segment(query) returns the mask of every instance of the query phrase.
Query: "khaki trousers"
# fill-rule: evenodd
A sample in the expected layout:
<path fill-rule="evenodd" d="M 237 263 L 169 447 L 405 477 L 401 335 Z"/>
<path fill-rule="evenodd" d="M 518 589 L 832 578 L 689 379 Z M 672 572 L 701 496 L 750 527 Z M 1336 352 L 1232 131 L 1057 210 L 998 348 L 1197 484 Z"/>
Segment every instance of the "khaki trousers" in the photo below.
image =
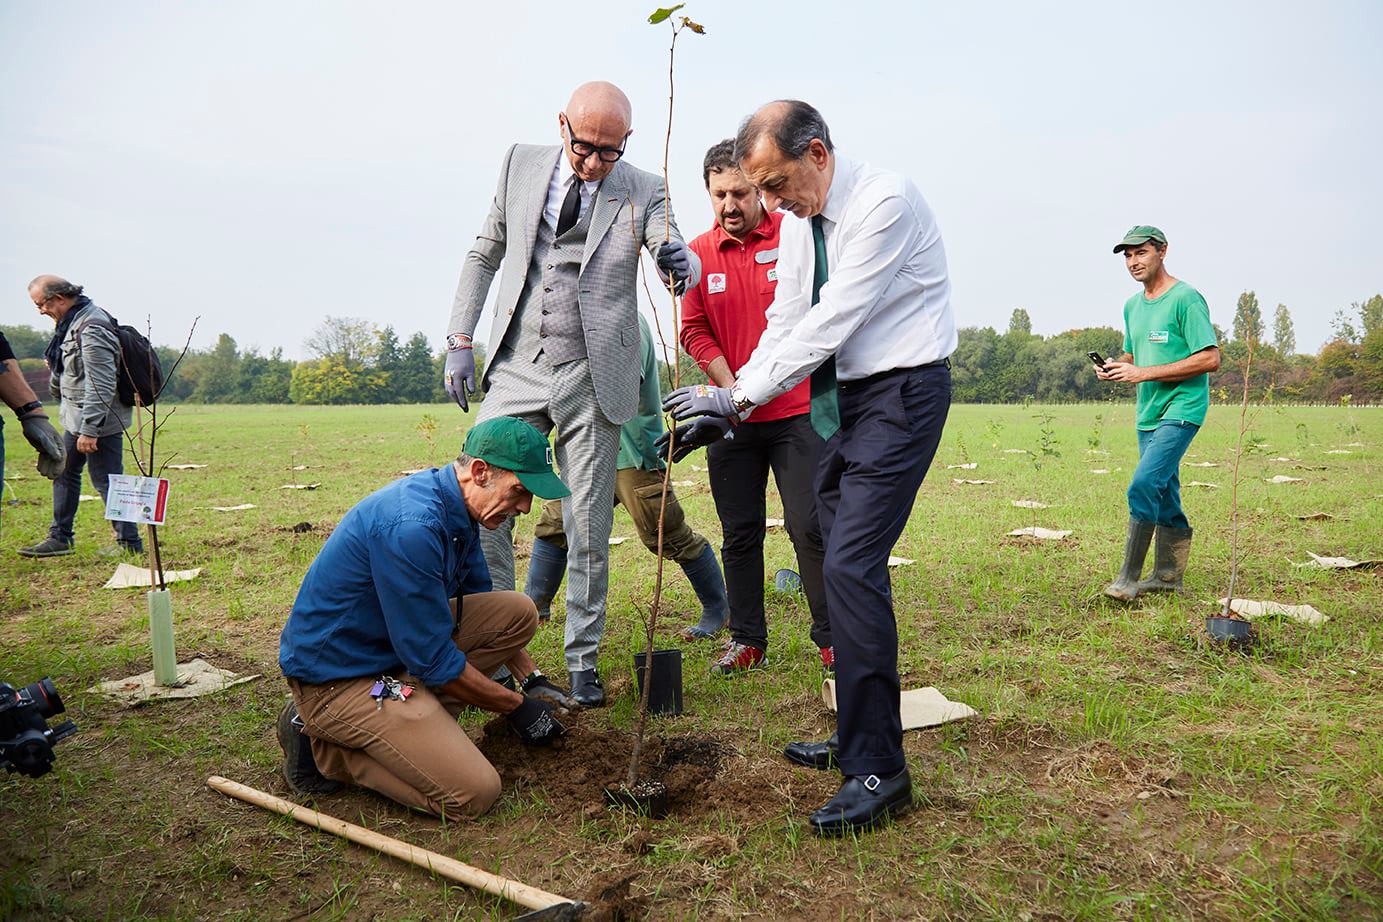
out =
<path fill-rule="evenodd" d="M 310 684 L 287 679 L 320 771 L 327 777 L 364 786 L 404 805 L 448 819 L 477 816 L 488 810 L 500 795 L 500 776 L 457 723 L 456 716 L 467 703 L 419 685 L 405 702 L 386 697 L 380 707 L 368 692 L 379 677 L 373 675 L 321 684 Z M 518 592 L 493 592 L 463 596 L 453 642 L 467 656 L 468 666 L 488 676 L 525 647 L 537 629 L 536 609 L 530 598 Z M 401 682 L 415 681 L 405 674 L 393 676 Z"/>
<path fill-rule="evenodd" d="M 642 541 L 651 552 L 657 553 L 658 522 L 662 488 L 663 472 L 635 468 L 617 470 L 614 496 L 616 505 L 623 505 L 628 512 Z M 706 539 L 691 529 L 674 492 L 669 484 L 664 527 L 664 558 L 686 563 L 698 559 L 708 545 Z M 560 501 L 546 501 L 543 506 L 541 517 L 534 535 L 566 550 L 566 545 Z"/>

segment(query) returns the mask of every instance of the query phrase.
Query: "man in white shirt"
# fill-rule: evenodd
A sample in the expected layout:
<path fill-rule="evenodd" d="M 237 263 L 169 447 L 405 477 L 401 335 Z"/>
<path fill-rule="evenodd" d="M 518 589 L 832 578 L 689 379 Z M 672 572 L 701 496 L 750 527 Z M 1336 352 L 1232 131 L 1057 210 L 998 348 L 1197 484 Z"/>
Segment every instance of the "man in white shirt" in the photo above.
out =
<path fill-rule="evenodd" d="M 908 178 L 836 155 L 821 113 L 802 101 L 782 100 L 763 106 L 743 124 L 736 139 L 735 158 L 771 209 L 785 209 L 803 220 L 783 222 L 778 268 L 778 285 L 765 332 L 732 388 L 699 386 L 676 390 L 664 403 L 677 419 L 698 419 L 677 428 L 683 444 L 709 444 L 751 410 L 811 377 L 811 424 L 825 442 L 816 478 L 819 517 L 825 543 L 824 573 L 837 669 L 838 733 L 825 743 L 793 743 L 784 752 L 790 760 L 822 769 L 837 763 L 845 778 L 838 793 L 809 817 L 814 833 L 835 836 L 874 826 L 911 805 L 911 783 L 902 747 L 896 629 L 887 564 L 938 445 L 951 400 L 949 357 L 957 345 L 944 247 L 930 208 Z"/>

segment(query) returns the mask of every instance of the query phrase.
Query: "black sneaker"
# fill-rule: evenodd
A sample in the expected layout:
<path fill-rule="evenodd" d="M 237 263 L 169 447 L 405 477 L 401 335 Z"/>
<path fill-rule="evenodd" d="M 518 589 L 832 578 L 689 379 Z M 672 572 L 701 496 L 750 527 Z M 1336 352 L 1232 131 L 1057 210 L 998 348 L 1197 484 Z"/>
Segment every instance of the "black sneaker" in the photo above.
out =
<path fill-rule="evenodd" d="M 74 542 L 50 536 L 37 544 L 17 549 L 17 553 L 22 556 L 32 558 L 40 558 L 70 555 L 74 553 Z"/>
<path fill-rule="evenodd" d="M 304 725 L 298 714 L 295 703 L 290 699 L 277 719 L 277 736 L 285 755 L 283 774 L 290 788 L 299 795 L 324 795 L 334 793 L 342 787 L 341 782 L 330 779 L 321 774 L 316 765 L 312 754 L 310 738 L 303 732 Z"/>

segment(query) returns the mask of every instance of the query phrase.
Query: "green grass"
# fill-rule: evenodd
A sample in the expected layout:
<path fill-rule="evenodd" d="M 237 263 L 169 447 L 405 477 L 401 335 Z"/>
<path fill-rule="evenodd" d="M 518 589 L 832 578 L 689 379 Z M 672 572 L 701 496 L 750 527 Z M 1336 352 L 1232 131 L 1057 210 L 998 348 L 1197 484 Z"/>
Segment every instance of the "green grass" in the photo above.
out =
<path fill-rule="evenodd" d="M 803 817 L 831 789 L 829 777 L 791 768 L 777 756 L 784 743 L 827 729 L 804 601 L 769 591 L 771 669 L 729 682 L 704 674 L 712 645 L 686 648 L 684 716 L 655 723 L 655 733 L 712 735 L 732 751 L 721 783 L 762 793 L 757 811 L 713 799 L 695 818 L 657 823 L 612 812 L 579 815 L 555 809 L 539 784 L 519 786 L 477 823 L 442 825 L 371 798 L 321 802 L 327 812 L 557 891 L 582 896 L 600 874 L 630 874 L 649 918 L 914 918 L 1359 918 L 1383 915 L 1383 663 L 1379 574 L 1298 569 L 1307 554 L 1383 557 L 1383 411 L 1367 408 L 1263 408 L 1251 427 L 1267 446 L 1242 460 L 1239 596 L 1312 604 L 1332 618 L 1322 627 L 1263 621 L 1252 653 L 1231 653 L 1205 642 L 1202 622 L 1228 583 L 1231 456 L 1238 408 L 1218 406 L 1193 445 L 1182 479 L 1219 483 L 1220 489 L 1183 489 L 1196 534 L 1186 595 L 1119 607 L 1100 594 L 1117 567 L 1127 515 L 1123 492 L 1136 459 L 1132 406 L 955 406 L 935 463 L 895 553 L 918 562 L 893 571 L 905 686 L 932 685 L 980 710 L 980 719 L 906 735 L 919 808 L 894 827 L 870 836 L 823 843 L 808 833 Z M 151 668 L 142 594 L 100 589 L 113 565 L 93 552 L 110 538 L 94 502 L 81 505 L 75 557 L 24 561 L 12 551 L 43 536 L 50 513 L 48 492 L 16 427 L 8 427 L 6 472 L 21 504 L 4 506 L 0 550 L 0 679 L 19 685 L 51 674 L 81 732 L 59 747 L 57 771 L 41 779 L 0 776 L 0 918 L 508 918 L 515 908 L 205 790 L 210 773 L 281 791 L 272 722 L 285 692 L 277 670 L 277 638 L 302 576 L 331 526 L 357 499 L 408 469 L 441 463 L 454 454 L 469 417 L 442 407 L 213 407 L 181 406 L 161 438 L 177 460 L 211 465 L 203 471 L 171 472 L 170 525 L 161 531 L 167 567 L 203 567 L 200 579 L 173 586 L 179 653 L 266 677 L 209 699 L 125 710 L 85 691 L 93 683 Z M 607 676 L 628 674 L 652 588 L 654 560 L 635 539 L 611 549 L 610 616 L 601 664 Z M 720 543 L 701 455 L 681 464 L 674 477 L 700 484 L 679 492 L 692 524 Z M 665 637 L 696 614 L 695 595 L 674 566 L 667 570 Z M 582 725 L 629 729 L 635 714 L 628 692 Z M 560 672 L 560 629 L 544 628 L 532 647 L 540 666 Z M 1030 524 L 1074 530 L 1068 542 L 1032 544 L 1003 534 Z M 767 537 L 766 576 L 794 561 L 781 528 Z M 1042 413 L 1049 417 L 1058 456 L 1042 452 Z M 439 422 L 431 445 L 416 428 L 426 413 Z M 1009 505 L 1022 497 L 1052 504 L 1036 512 Z M 1265 484 L 1278 472 L 1306 478 L 1305 484 Z M 323 483 L 315 492 L 279 489 L 294 480 Z M 221 514 L 206 507 L 244 502 L 258 508 Z M 635 537 L 629 519 L 617 511 L 615 534 Z M 955 486 L 952 476 L 996 480 L 995 485 Z"/>

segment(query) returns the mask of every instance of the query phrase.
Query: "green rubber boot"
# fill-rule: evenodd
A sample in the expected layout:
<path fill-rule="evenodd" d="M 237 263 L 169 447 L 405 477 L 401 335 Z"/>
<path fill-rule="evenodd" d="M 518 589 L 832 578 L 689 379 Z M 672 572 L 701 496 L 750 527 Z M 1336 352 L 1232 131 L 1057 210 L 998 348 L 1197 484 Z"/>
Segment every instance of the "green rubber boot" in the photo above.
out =
<path fill-rule="evenodd" d="M 1120 573 L 1114 582 L 1105 587 L 1104 592 L 1107 596 L 1130 603 L 1137 597 L 1139 590 L 1139 581 L 1147 551 L 1155 530 L 1155 523 L 1130 518 L 1129 523 L 1123 564 Z"/>
<path fill-rule="evenodd" d="M 1183 576 L 1188 563 L 1193 532 L 1191 528 L 1176 528 L 1158 525 L 1155 532 L 1154 549 L 1154 568 L 1148 579 L 1140 581 L 1137 585 L 1138 592 L 1160 591 L 1165 592 L 1179 592 L 1183 585 Z"/>

